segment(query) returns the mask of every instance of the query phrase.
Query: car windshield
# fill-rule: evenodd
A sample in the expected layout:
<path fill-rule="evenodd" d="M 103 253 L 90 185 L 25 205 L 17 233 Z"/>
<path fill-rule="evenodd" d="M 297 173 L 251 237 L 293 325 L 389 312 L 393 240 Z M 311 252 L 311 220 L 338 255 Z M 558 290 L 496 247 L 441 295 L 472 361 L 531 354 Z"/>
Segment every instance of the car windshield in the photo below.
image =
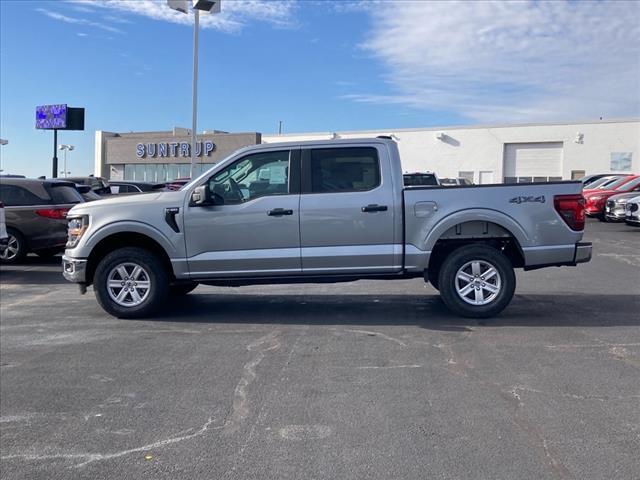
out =
<path fill-rule="evenodd" d="M 624 176 L 624 177 L 617 178 L 600 186 L 599 188 L 602 189 L 614 189 L 630 180 L 628 176 Z"/>
<path fill-rule="evenodd" d="M 608 176 L 607 177 L 603 177 L 595 180 L 583 186 L 584 189 L 592 189 L 597 188 L 602 185 L 606 183 L 610 182 L 614 180 L 619 177 L 613 177 Z"/>
<path fill-rule="evenodd" d="M 618 187 L 614 189 L 617 191 L 627 191 L 632 189 L 638 185 L 640 184 L 640 177 L 636 177 L 635 179 L 627 182 L 618 186 Z"/>

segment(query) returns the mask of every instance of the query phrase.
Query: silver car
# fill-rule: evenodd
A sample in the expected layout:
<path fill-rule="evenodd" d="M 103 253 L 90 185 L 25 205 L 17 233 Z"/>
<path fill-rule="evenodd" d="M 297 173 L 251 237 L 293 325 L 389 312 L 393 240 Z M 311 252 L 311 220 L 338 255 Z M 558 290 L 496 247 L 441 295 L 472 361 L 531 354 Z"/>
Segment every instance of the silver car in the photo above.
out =
<path fill-rule="evenodd" d="M 613 222 L 621 222 L 625 221 L 626 207 L 629 200 L 638 196 L 638 191 L 631 192 L 614 195 L 608 198 L 605 207 L 604 214 L 606 221 Z"/>

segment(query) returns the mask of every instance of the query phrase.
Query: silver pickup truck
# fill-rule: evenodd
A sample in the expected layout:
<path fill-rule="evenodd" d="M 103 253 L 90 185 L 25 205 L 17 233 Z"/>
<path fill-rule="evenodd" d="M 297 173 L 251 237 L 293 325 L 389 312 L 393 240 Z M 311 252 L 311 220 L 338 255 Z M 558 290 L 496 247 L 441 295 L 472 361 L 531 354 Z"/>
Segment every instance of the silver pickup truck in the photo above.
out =
<path fill-rule="evenodd" d="M 571 182 L 445 187 L 405 187 L 396 142 L 383 138 L 254 145 L 238 151 L 178 191 L 146 194 L 83 203 L 69 212 L 69 238 L 63 261 L 63 277 L 80 285 L 81 293 L 92 283 L 99 304 L 111 315 L 130 318 L 152 315 L 167 299 L 188 293 L 200 283 L 219 286 L 308 282 L 341 282 L 362 279 L 403 279 L 421 277 L 438 289 L 447 307 L 458 315 L 484 318 L 501 312 L 511 300 L 516 286 L 514 268 L 534 269 L 551 266 L 573 266 L 591 259 L 591 244 L 581 242 L 585 221 L 581 182 Z"/>

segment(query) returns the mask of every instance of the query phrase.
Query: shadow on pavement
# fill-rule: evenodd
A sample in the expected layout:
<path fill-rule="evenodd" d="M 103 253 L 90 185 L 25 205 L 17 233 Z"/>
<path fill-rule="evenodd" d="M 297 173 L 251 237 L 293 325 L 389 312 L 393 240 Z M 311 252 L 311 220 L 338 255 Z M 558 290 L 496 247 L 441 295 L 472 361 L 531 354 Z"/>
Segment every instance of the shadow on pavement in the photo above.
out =
<path fill-rule="evenodd" d="M 633 295 L 516 295 L 508 308 L 498 317 L 487 319 L 466 319 L 451 314 L 437 295 L 280 295 L 212 294 L 202 295 L 192 294 L 169 302 L 161 314 L 146 321 L 213 323 L 344 325 L 414 325 L 437 330 L 463 330 L 471 326 L 581 326 L 585 327 L 640 326 L 640 299 Z"/>

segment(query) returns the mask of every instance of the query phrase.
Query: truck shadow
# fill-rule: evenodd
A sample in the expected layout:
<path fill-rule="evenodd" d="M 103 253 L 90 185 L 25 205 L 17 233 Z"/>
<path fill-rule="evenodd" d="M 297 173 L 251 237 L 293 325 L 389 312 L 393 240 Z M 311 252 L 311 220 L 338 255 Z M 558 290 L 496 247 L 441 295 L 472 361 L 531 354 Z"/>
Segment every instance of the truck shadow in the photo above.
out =
<path fill-rule="evenodd" d="M 435 330 L 465 330 L 469 327 L 532 326 L 548 327 L 559 326 L 603 327 L 616 326 L 640 326 L 640 297 L 633 295 L 584 295 L 576 294 L 554 295 L 516 295 L 510 306 L 497 317 L 486 319 L 468 319 L 451 314 L 437 295 L 302 295 L 192 294 L 169 302 L 161 314 L 146 321 L 161 322 L 214 323 L 233 324 L 334 325 L 413 325 Z"/>

